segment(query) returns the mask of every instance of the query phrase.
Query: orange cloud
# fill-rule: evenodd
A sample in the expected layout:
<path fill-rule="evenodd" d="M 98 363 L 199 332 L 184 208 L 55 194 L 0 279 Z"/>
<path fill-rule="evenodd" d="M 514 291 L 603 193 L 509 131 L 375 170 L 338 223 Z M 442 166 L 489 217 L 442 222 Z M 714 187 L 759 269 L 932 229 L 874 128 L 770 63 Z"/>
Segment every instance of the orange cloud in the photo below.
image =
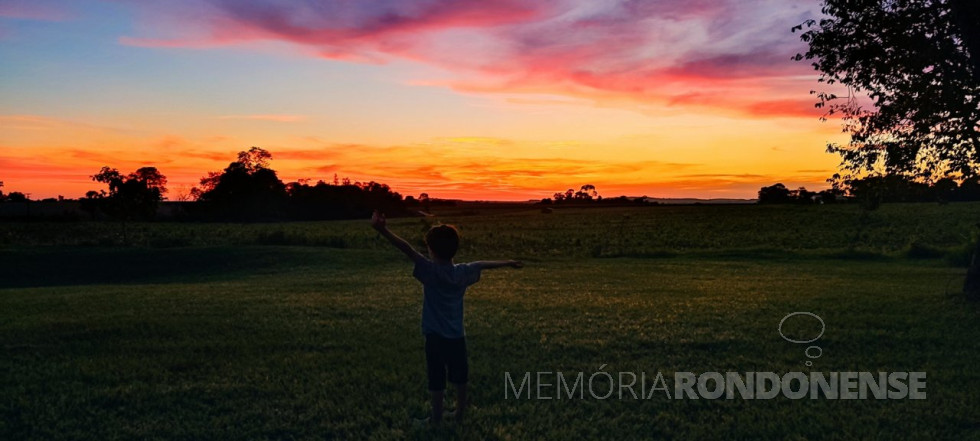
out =
<path fill-rule="evenodd" d="M 585 184 L 594 184 L 606 197 L 620 195 L 670 197 L 744 197 L 755 193 L 761 186 L 779 182 L 792 186 L 825 187 L 824 180 L 833 170 L 806 169 L 789 175 L 773 175 L 765 173 L 719 173 L 704 164 L 622 158 L 584 159 L 561 157 L 504 157 L 493 155 L 493 146 L 486 152 L 460 150 L 444 144 L 379 146 L 317 143 L 301 148 L 273 150 L 272 166 L 285 182 L 306 178 L 331 182 L 334 174 L 360 182 L 374 181 L 387 183 L 400 193 L 415 195 L 424 191 L 435 197 L 475 199 L 536 199 Z M 235 159 L 235 152 L 202 150 L 193 140 L 183 140 L 167 149 L 157 149 L 150 157 L 145 151 L 120 148 L 97 150 L 48 147 L 40 155 L 0 155 L 0 164 L 7 191 L 30 190 L 36 198 L 60 195 L 79 198 L 85 191 L 101 188 L 89 178 L 104 164 L 127 172 L 146 165 L 156 166 L 167 176 L 173 188 L 191 188 L 210 171 L 220 170 Z M 497 143 L 508 145 L 516 142 L 500 138 Z M 161 143 L 160 138 L 147 144 Z"/>

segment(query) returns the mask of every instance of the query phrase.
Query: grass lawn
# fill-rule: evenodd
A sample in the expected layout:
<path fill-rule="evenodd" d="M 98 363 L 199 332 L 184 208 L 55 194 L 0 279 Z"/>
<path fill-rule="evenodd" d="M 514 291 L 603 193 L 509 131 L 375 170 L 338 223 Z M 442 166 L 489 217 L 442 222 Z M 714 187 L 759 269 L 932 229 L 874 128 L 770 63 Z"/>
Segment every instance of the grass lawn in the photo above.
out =
<path fill-rule="evenodd" d="M 980 327 L 978 307 L 959 296 L 964 270 L 956 265 L 980 204 L 887 206 L 868 216 L 848 207 L 678 207 L 538 212 L 451 213 L 443 219 L 460 224 L 466 243 L 459 260 L 520 257 L 529 264 L 522 270 L 501 269 L 489 272 L 467 292 L 466 329 L 470 353 L 472 409 L 464 425 L 415 429 L 410 418 L 424 416 L 428 408 L 419 320 L 421 288 L 411 277 L 411 265 L 358 222 L 247 225 L 149 224 L 130 229 L 143 242 L 131 246 L 70 244 L 64 230 L 82 229 L 111 238 L 115 228 L 99 224 L 12 224 L 0 252 L 0 439 L 616 439 L 980 439 Z M 517 399 L 505 396 L 505 373 L 517 379 L 528 372 L 594 373 L 604 365 L 604 371 L 671 375 L 675 372 L 897 372 L 927 372 L 926 400 L 789 400 L 674 400 L 656 392 L 651 399 Z M 782 317 L 799 310 L 818 314 L 826 324 L 819 358 L 806 358 L 806 344 L 787 343 L 776 330 Z M 417 237 L 431 220 L 392 220 L 396 233 Z"/>

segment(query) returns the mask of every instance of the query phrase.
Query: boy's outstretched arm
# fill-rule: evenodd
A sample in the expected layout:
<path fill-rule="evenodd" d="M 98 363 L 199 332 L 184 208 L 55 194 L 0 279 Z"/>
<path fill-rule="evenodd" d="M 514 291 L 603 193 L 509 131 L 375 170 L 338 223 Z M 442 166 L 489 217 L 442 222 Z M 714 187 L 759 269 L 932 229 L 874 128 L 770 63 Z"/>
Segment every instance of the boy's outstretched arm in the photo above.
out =
<path fill-rule="evenodd" d="M 472 262 L 471 265 L 474 265 L 480 268 L 481 270 L 486 269 L 492 269 L 505 267 L 509 267 L 519 269 L 524 267 L 524 263 L 520 261 L 516 260 L 501 260 L 497 261 L 480 261 Z"/>
<path fill-rule="evenodd" d="M 376 230 L 397 248 L 405 254 L 408 258 L 414 262 L 424 259 L 424 256 L 420 253 L 406 241 L 389 230 L 386 225 L 386 219 L 383 213 L 375 209 L 371 221 L 371 226 Z"/>

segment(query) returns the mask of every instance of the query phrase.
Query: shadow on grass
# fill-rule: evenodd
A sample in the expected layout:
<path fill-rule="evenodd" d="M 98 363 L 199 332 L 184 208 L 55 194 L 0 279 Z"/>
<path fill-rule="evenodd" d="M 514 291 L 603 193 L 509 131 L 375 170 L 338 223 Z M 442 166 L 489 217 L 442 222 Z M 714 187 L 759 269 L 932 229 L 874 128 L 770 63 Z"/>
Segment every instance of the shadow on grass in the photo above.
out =
<path fill-rule="evenodd" d="M 296 257 L 279 248 L 264 247 L 147 249 L 143 248 L 45 248 L 8 249 L 0 253 L 0 288 L 15 288 L 96 284 L 167 283 L 181 283 L 194 281 L 237 278 L 247 274 L 269 271 Z"/>

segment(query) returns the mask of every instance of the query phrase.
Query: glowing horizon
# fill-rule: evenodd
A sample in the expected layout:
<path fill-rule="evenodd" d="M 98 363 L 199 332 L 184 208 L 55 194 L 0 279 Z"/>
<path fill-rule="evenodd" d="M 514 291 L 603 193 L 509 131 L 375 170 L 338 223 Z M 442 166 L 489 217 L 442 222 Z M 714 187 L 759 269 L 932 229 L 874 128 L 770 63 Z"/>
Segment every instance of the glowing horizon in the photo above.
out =
<path fill-rule="evenodd" d="M 819 1 L 627 1 L 600 5 L 582 0 L 550 2 L 409 0 L 364 2 L 206 1 L 180 0 L 157 5 L 131 1 L 7 1 L 0 5 L 0 58 L 11 61 L 0 66 L 0 176 L 5 192 L 20 191 L 39 199 L 61 195 L 74 199 L 100 186 L 88 178 L 106 164 L 124 172 L 155 165 L 169 180 L 170 200 L 185 194 L 208 172 L 223 169 L 240 151 L 256 145 L 273 153 L 272 166 L 286 183 L 300 179 L 332 181 L 334 174 L 354 180 L 383 182 L 404 195 L 491 200 L 540 199 L 558 191 L 593 183 L 603 196 L 698 197 L 752 198 L 761 186 L 781 182 L 790 187 L 826 188 L 824 180 L 835 172 L 839 158 L 824 151 L 827 143 L 845 140 L 836 121 L 821 123 L 808 91 L 818 86 L 809 65 L 789 59 L 804 48 L 789 28 L 818 13 Z"/>

